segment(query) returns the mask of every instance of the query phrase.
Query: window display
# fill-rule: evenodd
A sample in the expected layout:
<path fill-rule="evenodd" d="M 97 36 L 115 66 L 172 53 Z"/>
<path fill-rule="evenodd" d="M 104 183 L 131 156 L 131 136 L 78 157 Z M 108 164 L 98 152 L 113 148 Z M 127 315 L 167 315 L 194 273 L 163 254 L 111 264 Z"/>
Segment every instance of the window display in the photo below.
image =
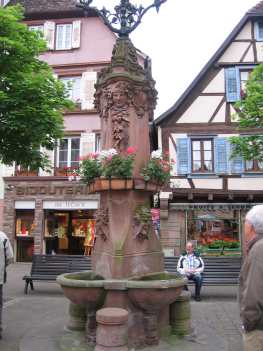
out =
<path fill-rule="evenodd" d="M 48 210 L 45 215 L 45 227 L 46 251 L 47 254 L 63 253 L 68 254 L 76 254 L 80 255 L 85 254 L 90 254 L 94 243 L 95 229 L 94 210 L 86 211 L 82 210 L 62 212 L 63 211 L 58 211 Z"/>
<path fill-rule="evenodd" d="M 204 251 L 209 253 L 218 250 L 222 253 L 229 250 L 236 251 L 240 251 L 239 226 L 238 211 L 216 210 L 210 211 L 198 210 L 188 211 L 188 240 L 192 240 L 196 242 L 199 247 Z"/>
<path fill-rule="evenodd" d="M 16 214 L 16 234 L 17 238 L 19 236 L 23 237 L 26 236 L 31 236 L 34 228 L 34 211 L 30 210 L 24 210 L 18 211 L 17 209 Z"/>

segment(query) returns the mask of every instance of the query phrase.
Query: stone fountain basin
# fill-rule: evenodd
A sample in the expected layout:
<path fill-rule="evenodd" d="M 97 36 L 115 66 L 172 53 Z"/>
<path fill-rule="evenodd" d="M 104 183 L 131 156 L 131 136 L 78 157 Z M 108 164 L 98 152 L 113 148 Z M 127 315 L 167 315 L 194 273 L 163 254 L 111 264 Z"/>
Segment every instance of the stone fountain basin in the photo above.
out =
<path fill-rule="evenodd" d="M 72 303 L 79 304 L 87 305 L 95 307 L 103 304 L 105 297 L 104 282 L 104 278 L 97 274 L 92 271 L 81 271 L 83 272 L 69 273 L 63 274 L 58 276 L 56 280 L 63 290 L 65 295 Z"/>
<path fill-rule="evenodd" d="M 164 307 L 174 302 L 181 293 L 183 286 L 187 284 L 188 280 L 180 275 L 163 272 L 164 273 L 157 273 L 146 275 L 141 277 L 133 278 L 127 281 L 128 295 L 131 300 L 135 305 L 144 310 L 150 312 L 156 312 L 160 310 Z"/>

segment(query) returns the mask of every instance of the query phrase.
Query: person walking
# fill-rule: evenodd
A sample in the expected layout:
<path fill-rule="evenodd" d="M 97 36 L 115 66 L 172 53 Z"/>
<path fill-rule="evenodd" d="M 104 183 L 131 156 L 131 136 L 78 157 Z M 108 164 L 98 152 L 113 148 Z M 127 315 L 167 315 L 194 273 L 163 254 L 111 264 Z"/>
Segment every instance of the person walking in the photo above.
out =
<path fill-rule="evenodd" d="M 247 213 L 245 223 L 244 232 L 244 236 L 246 255 L 241 269 L 239 281 L 239 297 L 240 315 L 243 326 L 244 334 L 243 332 L 244 350 L 247 351 L 263 351 L 263 205 L 256 205 Z"/>
<path fill-rule="evenodd" d="M 13 258 L 13 252 L 12 247 L 8 238 L 5 233 L 4 233 L 0 231 L 0 339 L 2 339 L 2 320 L 3 300 L 3 285 L 6 281 L 6 268 L 7 266 Z"/>
<path fill-rule="evenodd" d="M 186 252 L 183 253 L 180 257 L 177 266 L 177 271 L 188 278 L 188 280 L 193 280 L 195 283 L 195 297 L 194 297 L 196 301 L 201 301 L 201 290 L 203 277 L 202 276 L 204 269 L 204 263 L 202 259 L 199 254 L 194 249 L 193 243 L 190 240 L 186 245 Z"/>

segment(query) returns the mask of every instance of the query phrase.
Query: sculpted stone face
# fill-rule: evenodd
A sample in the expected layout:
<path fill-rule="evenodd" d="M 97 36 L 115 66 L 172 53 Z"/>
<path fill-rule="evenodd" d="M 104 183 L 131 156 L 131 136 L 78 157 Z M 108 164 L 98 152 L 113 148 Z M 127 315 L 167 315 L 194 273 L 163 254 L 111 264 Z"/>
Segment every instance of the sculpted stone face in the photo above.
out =
<path fill-rule="evenodd" d="M 115 107 L 120 108 L 126 106 L 128 102 L 128 99 L 126 93 L 122 91 L 118 90 L 114 91 L 113 90 L 112 97 L 113 103 Z"/>

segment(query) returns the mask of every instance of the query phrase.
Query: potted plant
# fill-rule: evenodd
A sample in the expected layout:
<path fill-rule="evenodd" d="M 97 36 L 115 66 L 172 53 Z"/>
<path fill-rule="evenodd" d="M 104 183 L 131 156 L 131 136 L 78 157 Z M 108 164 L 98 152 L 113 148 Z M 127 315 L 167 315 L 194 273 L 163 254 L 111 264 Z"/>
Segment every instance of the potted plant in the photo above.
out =
<path fill-rule="evenodd" d="M 135 148 L 129 147 L 126 152 L 122 154 L 118 153 L 115 149 L 103 150 L 100 153 L 90 154 L 86 157 L 82 159 L 81 166 L 81 171 L 82 179 L 94 188 L 92 191 L 105 190 L 132 189 L 133 187 L 132 173 L 135 155 Z M 92 184 L 94 181 L 94 187 Z"/>
<path fill-rule="evenodd" d="M 151 157 L 146 167 L 142 168 L 141 173 L 142 178 L 143 177 L 144 181 L 148 183 L 148 182 L 158 184 L 156 185 L 161 186 L 165 184 L 169 181 L 170 176 L 170 172 L 172 168 L 172 165 L 173 161 L 169 159 L 168 154 L 163 155 L 162 151 L 160 150 L 156 150 L 151 153 Z"/>
<path fill-rule="evenodd" d="M 80 169 L 80 173 L 83 180 L 85 182 L 89 185 L 94 182 L 95 178 L 100 177 L 101 175 L 101 164 L 99 160 L 99 154 L 97 153 L 91 153 L 86 156 L 81 158 Z"/>

